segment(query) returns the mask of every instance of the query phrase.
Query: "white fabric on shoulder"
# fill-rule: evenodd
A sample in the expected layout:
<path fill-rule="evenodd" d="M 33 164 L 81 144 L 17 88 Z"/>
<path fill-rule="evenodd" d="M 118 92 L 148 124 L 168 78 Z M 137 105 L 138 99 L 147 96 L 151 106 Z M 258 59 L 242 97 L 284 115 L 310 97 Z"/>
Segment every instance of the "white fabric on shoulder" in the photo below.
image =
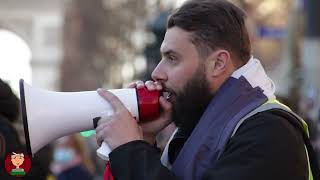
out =
<path fill-rule="evenodd" d="M 267 99 L 275 99 L 275 94 L 274 96 L 275 90 L 275 85 L 273 81 L 269 78 L 259 60 L 255 58 L 252 56 L 248 62 L 243 66 L 235 71 L 231 76 L 237 79 L 238 79 L 242 76 L 246 78 L 253 88 L 258 87 L 258 86 L 262 89 L 264 94 L 269 98 Z"/>

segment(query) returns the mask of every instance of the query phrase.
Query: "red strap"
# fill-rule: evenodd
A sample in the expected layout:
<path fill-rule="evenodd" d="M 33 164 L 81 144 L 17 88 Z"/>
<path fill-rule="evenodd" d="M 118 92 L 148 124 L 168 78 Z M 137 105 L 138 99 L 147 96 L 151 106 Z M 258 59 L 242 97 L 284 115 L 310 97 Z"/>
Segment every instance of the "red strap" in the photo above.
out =
<path fill-rule="evenodd" d="M 102 179 L 107 180 L 114 180 L 114 178 L 111 171 L 110 162 L 108 161 L 106 165 L 105 171 L 104 174 L 104 178 Z"/>

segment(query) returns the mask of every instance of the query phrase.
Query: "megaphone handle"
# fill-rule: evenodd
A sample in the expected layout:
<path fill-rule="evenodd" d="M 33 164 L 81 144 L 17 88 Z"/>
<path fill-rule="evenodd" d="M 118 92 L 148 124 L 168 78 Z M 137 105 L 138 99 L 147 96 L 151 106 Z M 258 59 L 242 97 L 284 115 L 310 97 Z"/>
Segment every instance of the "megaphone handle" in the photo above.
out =
<path fill-rule="evenodd" d="M 98 150 L 96 151 L 98 156 L 102 159 L 108 161 L 109 159 L 109 153 L 111 153 L 111 149 L 107 143 L 103 142 L 102 141 L 102 146 L 101 144 L 100 148 L 96 149 Z"/>

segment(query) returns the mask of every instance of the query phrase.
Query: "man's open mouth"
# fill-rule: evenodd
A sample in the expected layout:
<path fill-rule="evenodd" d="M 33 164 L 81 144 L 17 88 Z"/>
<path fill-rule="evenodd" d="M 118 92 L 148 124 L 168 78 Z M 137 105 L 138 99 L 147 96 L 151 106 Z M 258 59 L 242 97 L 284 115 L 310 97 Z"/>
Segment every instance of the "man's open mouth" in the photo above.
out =
<path fill-rule="evenodd" d="M 172 102 L 174 98 L 174 93 L 172 91 L 165 89 L 162 94 L 164 98 L 168 101 Z"/>
<path fill-rule="evenodd" d="M 173 95 L 172 94 L 171 92 L 163 92 L 163 96 L 166 100 L 171 99 L 169 98 Z"/>

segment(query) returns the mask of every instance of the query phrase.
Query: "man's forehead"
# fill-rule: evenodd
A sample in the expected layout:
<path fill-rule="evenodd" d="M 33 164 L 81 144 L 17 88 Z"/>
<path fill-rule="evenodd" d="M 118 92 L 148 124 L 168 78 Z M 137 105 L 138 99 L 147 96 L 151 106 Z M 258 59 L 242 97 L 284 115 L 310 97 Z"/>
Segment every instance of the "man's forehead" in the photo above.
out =
<path fill-rule="evenodd" d="M 160 50 L 163 53 L 170 51 L 176 52 L 180 50 L 185 48 L 184 46 L 192 45 L 191 40 L 190 42 L 191 33 L 184 30 L 178 27 L 173 27 L 168 29 L 167 30 L 164 40 L 163 41 Z"/>
<path fill-rule="evenodd" d="M 170 51 L 174 51 L 174 48 L 171 46 L 170 48 L 170 43 L 168 44 L 167 42 L 163 41 L 161 45 L 160 50 L 161 53 L 165 53 Z"/>

